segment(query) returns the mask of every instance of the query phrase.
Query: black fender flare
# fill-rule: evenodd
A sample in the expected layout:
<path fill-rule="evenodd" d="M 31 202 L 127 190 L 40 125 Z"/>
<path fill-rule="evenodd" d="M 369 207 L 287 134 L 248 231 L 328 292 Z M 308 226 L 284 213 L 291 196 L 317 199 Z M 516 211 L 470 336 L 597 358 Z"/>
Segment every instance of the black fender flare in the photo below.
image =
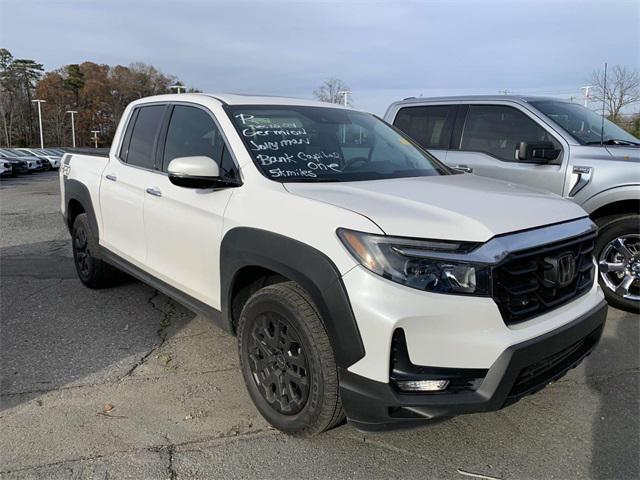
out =
<path fill-rule="evenodd" d="M 90 193 L 87 187 L 78 180 L 70 179 L 65 178 L 64 183 L 65 218 L 65 222 L 71 232 L 72 225 L 69 224 L 69 205 L 72 199 L 80 203 L 88 217 L 89 224 L 97 240 L 100 238 L 100 233 L 95 213 L 92 202 Z"/>
<path fill-rule="evenodd" d="M 282 235 L 264 230 L 246 227 L 236 227 L 227 232 L 222 241 L 220 253 L 221 291 L 221 306 L 223 321 L 233 331 L 231 310 L 233 286 L 239 272 L 245 267 L 261 267 L 272 271 L 298 283 L 309 293 L 319 310 L 326 329 L 339 367 L 346 368 L 362 358 L 365 353 L 364 347 L 340 272 L 331 259 L 320 251 L 304 243 Z"/>

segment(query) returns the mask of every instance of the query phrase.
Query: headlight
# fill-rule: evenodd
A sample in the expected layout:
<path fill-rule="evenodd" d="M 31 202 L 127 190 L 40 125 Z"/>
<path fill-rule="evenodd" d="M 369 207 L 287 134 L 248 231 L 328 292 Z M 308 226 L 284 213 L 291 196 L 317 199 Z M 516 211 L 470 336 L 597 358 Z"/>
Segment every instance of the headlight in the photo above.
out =
<path fill-rule="evenodd" d="M 465 253 L 475 248 L 476 244 L 468 242 L 461 242 L 418 240 L 369 234 L 345 229 L 338 229 L 337 233 L 342 242 L 357 261 L 374 273 L 393 281 L 416 289 L 440 293 L 461 294 L 487 296 L 490 292 L 490 267 L 487 265 L 447 259 L 447 255 Z"/>

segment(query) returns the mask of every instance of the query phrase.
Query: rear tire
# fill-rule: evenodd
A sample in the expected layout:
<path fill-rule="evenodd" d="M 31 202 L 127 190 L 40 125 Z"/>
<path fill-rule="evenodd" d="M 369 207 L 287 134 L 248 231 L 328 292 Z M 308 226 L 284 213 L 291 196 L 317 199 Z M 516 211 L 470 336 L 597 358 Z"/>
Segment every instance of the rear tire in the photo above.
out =
<path fill-rule="evenodd" d="M 332 428 L 345 418 L 339 393 L 337 369 L 332 347 L 317 309 L 307 292 L 294 282 L 285 282 L 264 287 L 253 294 L 242 309 L 238 325 L 238 342 L 241 367 L 247 389 L 255 405 L 266 420 L 276 428 L 286 433 L 301 436 L 310 436 Z"/>
<path fill-rule="evenodd" d="M 607 216 L 595 220 L 600 228 L 599 235 L 596 242 L 595 257 L 599 265 L 598 279 L 609 305 L 634 313 L 640 312 L 640 215 L 630 215 Z"/>
<path fill-rule="evenodd" d="M 119 275 L 119 271 L 96 256 L 98 249 L 98 244 L 96 235 L 92 232 L 87 215 L 84 213 L 78 215 L 74 221 L 72 229 L 72 245 L 74 261 L 79 279 L 86 286 L 93 289 L 103 288 L 111 285 Z"/>

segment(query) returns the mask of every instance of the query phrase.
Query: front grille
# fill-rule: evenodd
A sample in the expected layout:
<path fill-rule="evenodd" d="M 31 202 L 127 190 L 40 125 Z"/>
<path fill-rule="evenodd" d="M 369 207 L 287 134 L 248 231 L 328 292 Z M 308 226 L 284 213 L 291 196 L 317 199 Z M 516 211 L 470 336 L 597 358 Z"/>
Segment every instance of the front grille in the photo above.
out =
<path fill-rule="evenodd" d="M 509 254 L 507 258 L 493 270 L 493 297 L 507 325 L 515 324 L 549 311 L 562 305 L 587 292 L 592 286 L 594 279 L 593 253 L 596 233 L 590 234 L 567 240 Z M 575 258 L 575 272 L 570 283 L 560 286 L 549 278 L 554 261 L 570 253 Z"/>
<path fill-rule="evenodd" d="M 600 335 L 601 328 L 600 327 L 586 337 L 564 349 L 554 354 L 536 362 L 523 369 L 517 378 L 509 395 L 510 398 L 517 398 L 536 391 L 543 387 L 548 383 L 564 375 L 567 371 L 578 363 L 586 355 L 591 351 L 597 342 Z"/>

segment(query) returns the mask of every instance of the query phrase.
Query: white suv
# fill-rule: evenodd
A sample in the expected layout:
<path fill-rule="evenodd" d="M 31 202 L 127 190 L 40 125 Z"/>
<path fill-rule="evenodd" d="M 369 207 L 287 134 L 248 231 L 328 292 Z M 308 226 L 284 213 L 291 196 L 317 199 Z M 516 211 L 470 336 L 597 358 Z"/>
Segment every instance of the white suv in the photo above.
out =
<path fill-rule="evenodd" d="M 503 182 L 457 173 L 415 145 L 411 140 L 374 116 L 335 105 L 287 98 L 228 95 L 184 94 L 153 97 L 134 102 L 126 109 L 108 155 L 65 154 L 61 171 L 62 211 L 72 235 L 75 264 L 82 283 L 94 289 L 113 282 L 113 266 L 129 272 L 237 335 L 242 371 L 251 397 L 264 417 L 280 430 L 302 434 L 318 433 L 346 418 L 360 429 L 375 429 L 442 416 L 499 409 L 566 373 L 592 351 L 600 337 L 607 312 L 602 293 L 594 279 L 593 245 L 597 229 L 578 205 L 557 196 Z"/>

